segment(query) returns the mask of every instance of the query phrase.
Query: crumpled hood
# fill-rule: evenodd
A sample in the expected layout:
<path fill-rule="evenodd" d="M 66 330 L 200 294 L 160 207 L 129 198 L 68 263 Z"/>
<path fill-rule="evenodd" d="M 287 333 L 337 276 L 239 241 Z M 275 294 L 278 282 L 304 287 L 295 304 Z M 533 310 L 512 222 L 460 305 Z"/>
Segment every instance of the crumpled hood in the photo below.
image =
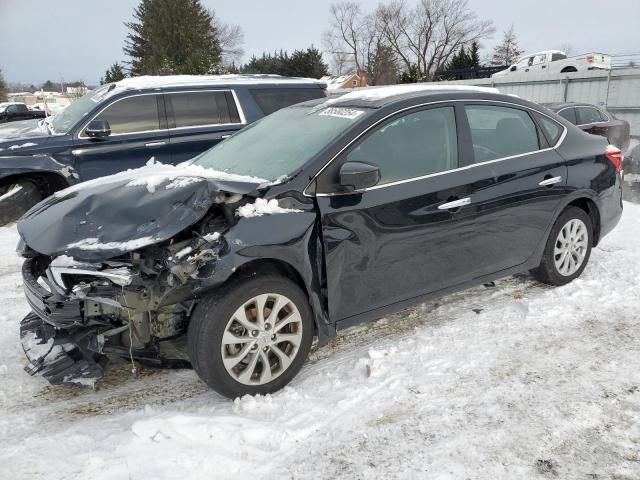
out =
<path fill-rule="evenodd" d="M 24 143 L 31 142 L 36 138 L 43 142 L 47 141 L 50 136 L 43 120 L 32 119 L 34 120 L 29 120 L 10 122 L 0 124 L 0 148 L 7 150 L 14 145 L 20 145 Z M 5 153 L 0 150 L 0 154 Z"/>
<path fill-rule="evenodd" d="M 51 256 L 68 255 L 77 260 L 93 262 L 102 261 L 149 245 L 167 240 L 198 221 L 205 215 L 220 192 L 246 194 L 253 192 L 263 180 L 252 177 L 240 177 L 193 166 L 177 167 L 156 164 L 79 184 L 59 192 L 33 207 L 18 223 L 18 230 L 21 237 L 29 247 L 37 252 Z"/>

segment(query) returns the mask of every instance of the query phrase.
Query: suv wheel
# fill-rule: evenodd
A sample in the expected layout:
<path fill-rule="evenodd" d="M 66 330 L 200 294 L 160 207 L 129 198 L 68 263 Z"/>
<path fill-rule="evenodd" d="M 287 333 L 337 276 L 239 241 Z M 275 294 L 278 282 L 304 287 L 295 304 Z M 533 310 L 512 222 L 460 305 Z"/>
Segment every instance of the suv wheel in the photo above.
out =
<path fill-rule="evenodd" d="M 8 223 L 16 221 L 27 211 L 37 203 L 42 200 L 42 193 L 36 184 L 31 181 L 22 179 L 2 186 L 0 189 L 0 227 Z"/>
<path fill-rule="evenodd" d="M 312 315 L 306 295 L 296 284 L 283 277 L 271 275 L 264 275 L 232 283 L 217 290 L 201 300 L 194 311 L 188 331 L 188 354 L 194 369 L 203 381 L 219 393 L 230 398 L 246 395 L 273 393 L 286 385 L 299 371 L 308 355 L 314 334 Z"/>
<path fill-rule="evenodd" d="M 591 219 L 588 214 L 578 207 L 568 207 L 559 217 L 554 225 L 548 238 L 540 265 L 531 272 L 537 280 L 553 285 L 563 285 L 570 282 L 581 275 L 587 264 L 590 256 L 593 238 L 593 227 Z"/>

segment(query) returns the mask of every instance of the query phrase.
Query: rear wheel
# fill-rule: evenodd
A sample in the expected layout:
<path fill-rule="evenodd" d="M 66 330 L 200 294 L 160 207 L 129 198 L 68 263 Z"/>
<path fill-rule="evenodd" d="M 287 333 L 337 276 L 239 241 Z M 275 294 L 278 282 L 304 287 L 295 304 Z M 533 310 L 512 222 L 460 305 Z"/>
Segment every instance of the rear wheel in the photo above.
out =
<path fill-rule="evenodd" d="M 314 334 L 312 314 L 305 294 L 295 283 L 281 276 L 264 275 L 233 283 L 213 292 L 199 303 L 194 312 L 188 330 L 188 353 L 193 367 L 202 380 L 219 393 L 230 398 L 245 395 L 273 393 L 286 385 L 299 371 L 308 355 Z"/>
<path fill-rule="evenodd" d="M 593 239 L 593 226 L 590 216 L 582 209 L 575 207 L 568 207 L 557 219 L 548 238 L 540 265 L 531 272 L 537 280 L 553 285 L 564 285 L 581 275 L 587 264 L 590 256 Z"/>
<path fill-rule="evenodd" d="M 0 226 L 12 222 L 17 221 L 23 214 L 40 201 L 42 200 L 43 196 L 41 191 L 35 183 L 29 180 L 21 179 L 2 186 L 0 189 Z"/>

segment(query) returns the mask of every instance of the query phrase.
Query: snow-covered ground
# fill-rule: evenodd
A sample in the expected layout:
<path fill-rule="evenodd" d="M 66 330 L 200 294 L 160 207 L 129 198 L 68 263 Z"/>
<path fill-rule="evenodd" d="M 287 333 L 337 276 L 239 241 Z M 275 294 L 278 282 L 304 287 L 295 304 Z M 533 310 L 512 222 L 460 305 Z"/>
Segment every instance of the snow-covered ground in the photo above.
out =
<path fill-rule="evenodd" d="M 116 365 L 96 391 L 80 386 L 52 387 L 22 371 L 24 360 L 18 340 L 18 321 L 28 311 L 20 288 L 19 261 L 13 252 L 16 241 L 15 227 L 0 228 L 0 463 L 0 479 L 156 479 L 331 478 L 526 479 L 640 479 L 640 312 L 637 305 L 640 288 L 640 205 L 626 204 L 622 223 L 594 252 L 582 278 L 562 288 L 548 288 L 525 277 L 504 279 L 491 288 L 479 287 L 343 333 L 337 340 L 315 352 L 290 387 L 272 396 L 227 401 L 205 388 L 192 371 L 143 370 L 140 380 L 130 379 L 126 363 Z"/>

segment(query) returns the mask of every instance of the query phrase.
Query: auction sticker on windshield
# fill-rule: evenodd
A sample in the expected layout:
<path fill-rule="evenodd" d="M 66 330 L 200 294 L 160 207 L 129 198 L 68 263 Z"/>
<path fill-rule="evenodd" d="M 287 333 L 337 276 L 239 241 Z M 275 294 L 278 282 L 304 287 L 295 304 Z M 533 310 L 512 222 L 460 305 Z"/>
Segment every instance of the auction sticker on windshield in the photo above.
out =
<path fill-rule="evenodd" d="M 364 111 L 355 109 L 336 107 L 330 107 L 325 109 L 318 114 L 321 116 L 328 116 L 337 117 L 341 118 L 354 119 L 364 113 Z"/>

